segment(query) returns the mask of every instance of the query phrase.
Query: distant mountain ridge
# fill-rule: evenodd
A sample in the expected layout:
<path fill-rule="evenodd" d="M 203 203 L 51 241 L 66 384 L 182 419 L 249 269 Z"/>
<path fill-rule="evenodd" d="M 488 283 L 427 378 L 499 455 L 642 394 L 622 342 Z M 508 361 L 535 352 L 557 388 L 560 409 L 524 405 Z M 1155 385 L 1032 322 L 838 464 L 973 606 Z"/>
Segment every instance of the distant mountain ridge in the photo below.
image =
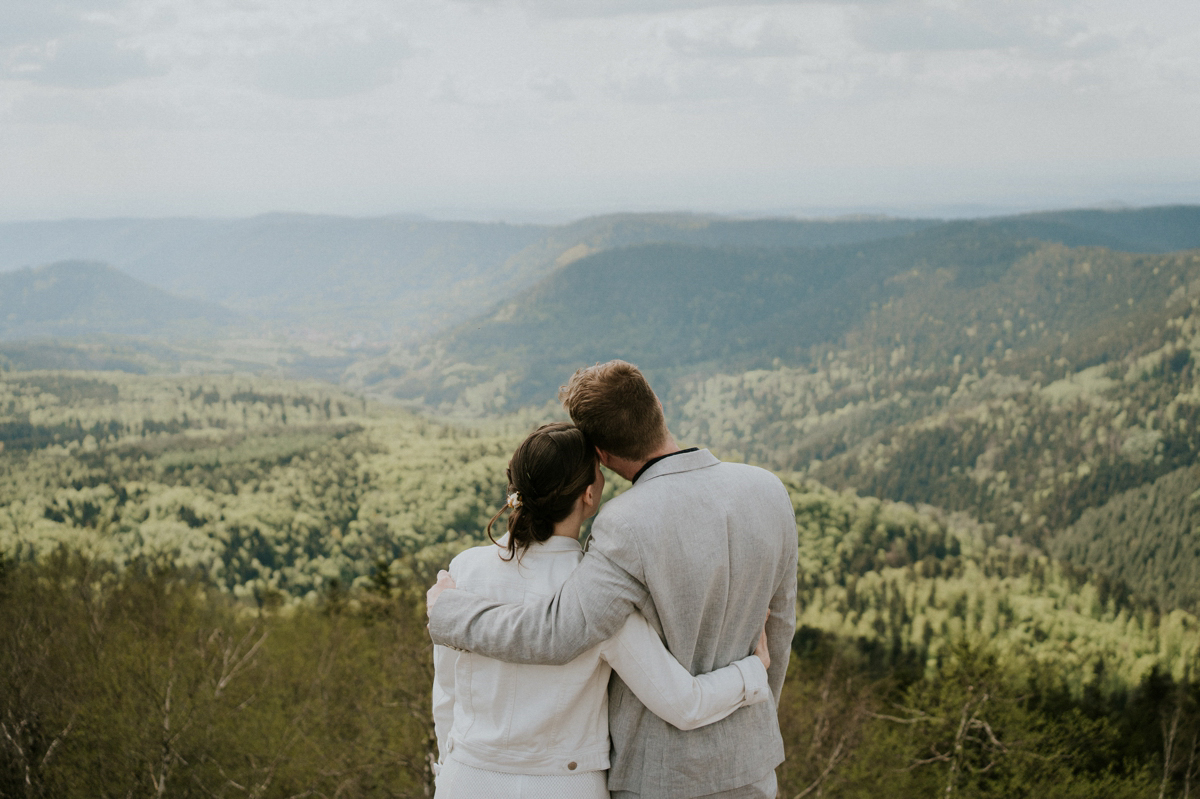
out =
<path fill-rule="evenodd" d="M 417 355 L 409 345 L 379 361 L 353 366 L 348 376 L 353 385 L 442 405 L 472 385 L 501 379 L 508 408 L 546 394 L 566 365 L 619 353 L 661 370 L 690 371 L 696 363 L 724 361 L 725 367 L 804 362 L 806 349 L 836 340 L 873 303 L 886 303 L 899 289 L 893 278 L 905 269 L 950 268 L 961 286 L 985 284 L 1004 272 L 1036 240 L 1152 253 L 1200 245 L 1200 207 L 1179 207 L 1107 211 L 1068 211 L 951 222 L 865 218 L 825 220 L 737 219 L 689 214 L 614 214 L 557 226 L 440 222 L 411 217 L 364 219 L 278 214 L 242 220 L 137 220 L 73 221 L 0 225 L 0 268 L 60 253 L 94 253 L 115 258 L 118 269 L 178 293 L 209 298 L 298 337 L 335 346 L 320 372 L 331 376 L 361 355 L 352 342 L 414 341 L 443 328 Z M 123 317 L 110 324 L 85 326 L 89 332 L 122 333 L 132 328 Z M 12 327 L 7 337 L 47 327 Z M 588 326 L 586 337 L 577 337 L 571 327 Z"/>
<path fill-rule="evenodd" d="M 213 336 L 246 322 L 241 315 L 214 303 L 177 296 L 145 284 L 104 263 L 81 261 L 65 261 L 33 269 L 24 269 L 0 274 L 0 339 L 17 339 L 114 334 L 133 336 Z"/>
<path fill-rule="evenodd" d="M 738 220 L 690 214 L 620 214 L 591 218 L 560 226 L 439 221 L 410 217 L 353 218 L 292 214 L 270 214 L 248 219 L 78 220 L 0 224 L 0 271 L 70 259 L 100 260 L 163 290 L 205 299 L 287 328 L 343 339 L 357 334 L 371 340 L 414 339 L 454 325 L 529 286 L 575 259 L 614 247 L 661 241 L 707 245 L 756 243 L 760 246 L 812 246 L 887 238 L 934 224 L 926 220 L 859 219 L 820 221 L 790 220 Z"/>
<path fill-rule="evenodd" d="M 761 368 L 777 362 L 805 365 L 817 349 L 841 346 L 842 338 L 869 322 L 874 312 L 906 294 L 919 303 L 910 274 L 924 275 L 922 286 L 941 285 L 935 275 L 944 274 L 959 291 L 981 291 L 1009 274 L 1014 264 L 1050 242 L 1073 246 L 1124 246 L 1167 251 L 1183 244 L 1200 247 L 1200 206 L 1129 211 L 1084 211 L 919 225 L 897 236 L 812 247 L 701 246 L 691 242 L 661 242 L 601 250 L 570 261 L 537 284 L 418 348 L 401 349 L 378 361 L 353 366 L 350 378 L 365 388 L 446 409 L 464 401 L 481 412 L 518 406 L 552 396 L 555 388 L 577 365 L 619 356 L 634 361 L 664 377 L 697 371 Z M 987 302 L 981 294 L 968 303 Z"/>
<path fill-rule="evenodd" d="M 283 214 L 272 214 L 248 219 L 226 220 L 175 219 L 62 221 L 0 225 L 0 270 L 71 258 L 99 259 L 164 290 L 204 299 L 282 325 L 346 336 L 356 333 L 380 340 L 438 325 L 462 303 L 479 303 L 505 288 L 504 261 L 537 238 L 539 229 L 514 226 L 433 222 L 403 217 L 374 220 Z"/>
<path fill-rule="evenodd" d="M 1200 247 L 1200 206 L 1176 205 L 1146 208 L 1101 210 L 1089 209 L 1043 212 L 998 218 L 989 222 L 1019 236 L 1059 242 L 1069 246 L 1102 246 L 1121 251 L 1139 253 L 1164 253 Z"/>
<path fill-rule="evenodd" d="M 457 326 L 497 303 L 512 298 L 577 260 L 611 250 L 649 244 L 676 244 L 702 248 L 817 249 L 896 239 L 930 229 L 964 224 L 1004 235 L 1143 252 L 1163 252 L 1199 245 L 1200 216 L 1192 206 L 1114 211 L 1068 211 L 949 223 L 934 219 L 849 218 L 822 220 L 780 219 L 741 219 L 693 214 L 611 214 L 557 226 L 441 221 L 412 216 L 357 218 L 296 214 L 271 214 L 245 219 L 142 219 L 76 220 L 0 224 L 0 272 L 67 260 L 101 261 L 162 290 L 216 303 L 267 322 L 278 330 L 331 342 L 358 339 L 373 342 L 414 341 Z"/>

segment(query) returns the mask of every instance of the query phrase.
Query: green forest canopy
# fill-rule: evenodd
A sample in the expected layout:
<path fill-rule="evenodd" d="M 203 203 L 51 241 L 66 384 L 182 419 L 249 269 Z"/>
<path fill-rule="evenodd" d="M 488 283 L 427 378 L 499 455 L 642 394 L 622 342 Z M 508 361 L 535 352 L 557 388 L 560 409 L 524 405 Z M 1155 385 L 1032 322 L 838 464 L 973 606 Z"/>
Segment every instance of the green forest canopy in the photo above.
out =
<path fill-rule="evenodd" d="M 420 796 L 429 788 L 428 652 L 419 603 L 424 587 L 456 551 L 482 541 L 482 528 L 504 498 L 503 467 L 528 420 L 471 427 L 440 424 L 318 384 L 239 377 L 149 377 L 91 373 L 5 373 L 0 380 L 0 547 L 7 561 L 0 579 L 0 615 L 4 615 L 0 715 L 25 731 L 0 757 L 1 786 L 33 785 L 53 795 L 152 795 L 160 784 L 232 797 L 235 785 L 292 793 L 343 790 L 354 796 Z M 1190 778 L 1186 759 L 1165 755 L 1156 720 L 1175 718 L 1181 748 L 1194 743 L 1193 669 L 1200 660 L 1200 624 L 1186 610 L 1163 611 L 1117 582 L 1088 576 L 965 515 L 831 491 L 795 472 L 783 473 L 796 510 L 801 574 L 797 658 L 781 713 L 791 755 L 780 776 L 789 791 L 824 784 L 832 795 L 864 796 L 886 785 L 899 796 L 922 796 L 949 785 L 966 795 L 1015 795 L 1061 788 L 1065 795 L 1139 795 L 1158 781 L 1181 786 Z M 1001 749 L 977 735 L 962 740 L 945 718 L 962 713 L 990 728 Z M 957 758 L 929 761 L 928 752 L 952 749 L 966 742 Z M 164 737 L 165 716 L 177 725 Z"/>
<path fill-rule="evenodd" d="M 118 567 L 142 562 L 201 575 L 216 589 L 258 604 L 313 603 L 334 584 L 349 589 L 368 585 L 381 567 L 396 575 L 422 563 L 435 569 L 461 548 L 482 542 L 484 527 L 505 497 L 504 468 L 519 433 L 440 425 L 394 408 L 372 405 L 325 386 L 243 378 L 163 378 L 55 373 L 6 373 L 0 385 L 2 460 L 0 549 L 16 560 L 37 559 L 64 547 Z M 794 497 L 800 534 L 802 624 L 823 632 L 887 646 L 890 659 L 925 663 L 935 671 L 940 652 L 957 642 L 988 643 L 1006 658 L 1061 656 L 1069 641 L 1075 667 L 1064 673 L 1064 687 L 1078 694 L 1098 674 L 1107 692 L 1135 685 L 1154 668 L 1186 680 L 1200 649 L 1196 618 L 1183 610 L 1169 611 L 1068 571 L 1034 546 L 965 517 L 832 492 L 793 473 L 783 475 Z"/>

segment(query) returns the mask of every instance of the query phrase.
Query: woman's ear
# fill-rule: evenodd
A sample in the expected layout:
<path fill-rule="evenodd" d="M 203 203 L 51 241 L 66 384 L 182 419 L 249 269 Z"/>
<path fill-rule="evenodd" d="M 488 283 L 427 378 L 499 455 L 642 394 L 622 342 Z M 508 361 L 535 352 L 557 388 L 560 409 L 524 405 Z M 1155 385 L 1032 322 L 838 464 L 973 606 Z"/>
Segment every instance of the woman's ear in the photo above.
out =
<path fill-rule="evenodd" d="M 597 492 L 595 483 L 587 486 L 581 497 L 583 510 L 585 517 L 589 517 L 597 510 L 600 499 L 599 493 Z"/>

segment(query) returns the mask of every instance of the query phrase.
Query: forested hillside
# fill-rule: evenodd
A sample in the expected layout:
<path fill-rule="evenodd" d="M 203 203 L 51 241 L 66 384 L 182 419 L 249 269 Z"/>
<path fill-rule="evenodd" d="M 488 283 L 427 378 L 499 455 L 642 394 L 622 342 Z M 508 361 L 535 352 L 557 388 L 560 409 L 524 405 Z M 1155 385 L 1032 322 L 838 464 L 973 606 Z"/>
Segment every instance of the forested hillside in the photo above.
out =
<path fill-rule="evenodd" d="M 912 275 L 906 281 L 919 286 L 874 311 L 870 327 L 847 339 L 853 349 L 827 349 L 814 369 L 778 369 L 698 379 L 676 389 L 677 427 L 684 439 L 703 441 L 735 456 L 785 469 L 802 469 L 823 483 L 881 497 L 965 511 L 997 526 L 998 531 L 1039 545 L 1112 497 L 1194 463 L 1199 444 L 1193 418 L 1197 405 L 1192 355 L 1196 342 L 1194 289 L 1200 258 L 1191 253 L 1153 257 L 1049 247 L 1028 256 L 982 294 L 955 286 L 947 277 Z M 1169 557 L 1121 571 L 1135 589 L 1174 603 L 1191 594 L 1184 586 L 1164 592 L 1163 586 L 1193 569 L 1193 552 L 1182 541 Z M 1120 548 L 1101 556 L 1094 551 L 1078 565 L 1092 568 L 1119 557 Z"/>
<path fill-rule="evenodd" d="M 230 377 L 174 378 L 95 377 L 50 373 L 0 373 L 0 550 L 20 560 L 50 553 L 61 545 L 116 565 L 136 560 L 201 573 L 221 589 L 271 602 L 317 594 L 333 580 L 346 587 L 368 579 L 377 565 L 466 540 L 475 541 L 505 495 L 504 470 L 514 437 L 439 426 L 404 413 L 369 409 L 364 402 L 327 386 Z"/>
<path fill-rule="evenodd" d="M 487 412 L 537 402 L 571 358 L 618 350 L 656 366 L 663 380 L 684 372 L 742 369 L 781 358 L 789 365 L 803 363 L 810 346 L 835 341 L 858 322 L 867 308 L 894 295 L 885 281 L 906 269 L 939 266 L 983 275 L 1012 262 L 1032 240 L 1159 253 L 1199 245 L 1200 215 L 1193 207 L 1110 211 L 1075 211 L 960 222 L 858 218 L 829 220 L 737 219 L 681 214 L 617 214 L 556 226 L 440 222 L 412 217 L 362 219 L 276 214 L 244 220 L 102 220 L 0 224 L 0 271 L 70 259 L 99 261 L 159 289 L 218 304 L 156 315 L 104 313 L 105 291 L 87 317 L 50 315 L 8 325 L 7 338 L 56 335 L 57 344 L 5 350 L 19 368 L 104 368 L 134 360 L 157 371 L 224 371 L 232 367 L 293 376 L 317 376 L 376 393 Z M 233 339 L 217 324 L 197 324 L 194 317 L 233 319 L 232 311 L 257 332 Z M 614 338 L 613 312 L 641 337 Z M 72 336 L 109 335 L 102 348 Z M 586 338 L 573 332 L 581 315 L 591 328 Z M 200 336 L 212 342 L 207 347 L 183 346 Z M 646 345 L 647 335 L 664 343 L 662 351 Z M 137 306 L 172 306 L 180 299 Z M 575 291 L 594 292 L 585 303 Z"/>
<path fill-rule="evenodd" d="M 476 544 L 505 496 L 504 467 L 514 446 L 534 424 L 561 417 L 553 392 L 580 365 L 622 356 L 643 366 L 662 397 L 677 441 L 773 469 L 789 489 L 797 519 L 799 625 L 780 716 L 789 758 L 779 772 L 785 796 L 1189 796 L 1200 773 L 1200 371 L 1200 208 L 1059 212 L 950 223 L 898 220 L 732 220 L 682 215 L 619 215 L 539 228 L 306 219 L 294 254 L 246 281 L 246 294 L 347 320 L 434 299 L 413 318 L 431 326 L 491 309 L 422 343 L 372 350 L 276 332 L 164 341 L 137 326 L 205 318 L 213 306 L 160 293 L 102 266 L 70 265 L 0 275 L 0 325 L 59 336 L 0 342 L 0 724 L 0 796 L 255 795 L 427 796 L 430 789 L 429 647 L 423 624 L 423 589 L 458 550 Z M 297 220 L 283 216 L 245 224 L 225 270 L 259 259 Z M 336 254 L 374 298 L 314 295 Z M 177 222 L 141 252 L 146 264 L 209 223 Z M 413 295 L 386 281 L 444 262 L 446 273 L 412 280 Z M 94 335 L 96 319 L 135 335 Z"/>
<path fill-rule="evenodd" d="M 1200 477 L 1194 464 L 1166 474 L 1154 481 L 1114 495 L 1101 506 L 1086 509 L 1072 526 L 1054 535 L 1048 542 L 1048 549 L 1055 557 L 1087 570 L 1111 575 L 1156 601 L 1161 608 L 1183 607 L 1195 613 L 1200 607 Z"/>
<path fill-rule="evenodd" d="M 1145 331 L 1110 330 L 1115 303 L 1126 303 L 1116 316 L 1161 316 L 1147 304 L 1164 300 L 1191 276 L 1191 266 L 1176 264 L 1146 289 L 1136 288 L 1138 266 L 1158 258 L 1078 246 L 1082 244 L 1119 244 L 1155 250 L 1182 242 L 1200 247 L 1200 209 L 1183 208 L 1113 214 L 1123 238 L 1105 233 L 1096 216 L 1085 212 L 939 224 L 891 238 L 810 248 L 658 243 L 603 250 L 574 261 L 480 317 L 422 345 L 405 347 L 350 368 L 349 384 L 447 411 L 492 412 L 544 401 L 574 366 L 616 356 L 641 364 L 667 389 L 682 376 L 784 365 L 811 369 L 824 351 L 886 348 L 889 363 L 896 345 L 904 345 L 904 364 L 951 364 L 956 354 L 963 358 L 1004 357 L 1008 349 L 1022 350 L 1053 333 L 1023 323 L 1028 313 L 1053 328 L 1054 335 L 1094 336 L 1110 343 L 1114 353 Z M 1114 275 L 1118 283 L 1102 285 L 1070 270 L 1090 259 L 1116 259 L 1113 269 L 1097 265 L 1096 274 Z M 1004 304 L 1017 316 L 994 336 L 996 309 Z M 1015 323 L 1014 339 L 993 352 Z M 1132 234 L 1139 221 L 1146 227 L 1141 238 Z M 925 323 L 923 313 L 939 321 L 941 328 Z"/>
<path fill-rule="evenodd" d="M 18 561 L 41 558 L 63 547 L 118 566 L 136 561 L 196 573 L 222 591 L 261 602 L 313 601 L 333 583 L 349 588 L 368 584 L 380 565 L 393 572 L 412 567 L 411 557 L 430 564 L 483 539 L 483 527 L 505 498 L 504 467 L 520 432 L 440 425 L 318 385 L 229 377 L 171 378 L 103 377 L 71 373 L 5 373 L 0 381 L 0 477 L 0 549 Z M 1034 636 L 1052 650 L 1064 617 L 1058 612 L 1013 617 L 1012 596 L 1077 597 L 1081 589 L 1039 550 L 969 518 L 832 493 L 815 483 L 784 473 L 796 504 L 802 559 L 802 599 L 813 628 L 886 641 L 893 656 L 936 658 L 938 650 L 975 631 L 999 645 L 996 636 L 1009 625 L 1052 625 Z M 1108 676 L 1121 685 L 1137 684 L 1151 663 L 1181 678 L 1190 667 L 1180 653 L 1160 649 L 1158 622 L 1143 618 L 1141 600 L 1099 587 L 1075 609 L 1107 624 L 1121 616 L 1149 634 L 1145 651 L 1110 652 Z M 1007 597 L 1005 610 L 969 613 L 955 633 L 943 618 L 925 623 L 925 614 L 945 612 L 969 586 L 983 608 L 988 591 Z M 908 585 L 906 610 L 882 627 L 875 613 L 890 605 L 888 582 Z M 1026 643 L 1010 647 L 1013 656 L 1037 655 Z M 1123 628 L 1117 637 L 1129 642 L 1141 636 Z M 1186 638 L 1200 632 L 1181 620 Z M 842 621 L 827 615 L 833 607 L 841 608 Z M 1089 635 L 1072 631 L 1078 647 Z"/>
<path fill-rule="evenodd" d="M 227 795 L 236 783 L 293 792 L 343 790 L 349 795 L 421 796 L 429 782 L 428 648 L 419 603 L 424 587 L 456 551 L 482 541 L 484 524 L 503 500 L 506 459 L 532 418 L 469 427 L 438 424 L 322 385 L 231 376 L 147 377 L 93 373 L 6 372 L 0 382 L 0 630 L 0 718 L 22 734 L 0 749 L 0 784 L 7 793 L 30 773 L 39 791 L 66 796 L 155 792 L 157 784 Z M 1190 698 L 1200 651 L 1200 622 L 1182 610 L 1166 613 L 1111 580 L 1093 578 L 1051 560 L 1043 551 L 965 515 L 836 493 L 793 472 L 783 474 L 796 510 L 801 574 L 797 658 L 782 711 L 791 756 L 782 776 L 789 791 L 825 784 L 832 795 L 858 796 L 887 784 L 900 796 L 921 796 L 950 782 L 965 795 L 1011 795 L 1014 787 L 1038 793 L 1068 781 L 1077 795 L 1142 795 L 1150 783 L 1184 784 L 1188 761 L 1165 752 L 1158 720 L 1174 718 L 1180 750 L 1193 744 L 1200 719 Z M 990 727 L 997 743 L 969 741 L 956 768 L 926 752 L 954 745 L 955 731 L 943 717 L 965 709 Z"/>

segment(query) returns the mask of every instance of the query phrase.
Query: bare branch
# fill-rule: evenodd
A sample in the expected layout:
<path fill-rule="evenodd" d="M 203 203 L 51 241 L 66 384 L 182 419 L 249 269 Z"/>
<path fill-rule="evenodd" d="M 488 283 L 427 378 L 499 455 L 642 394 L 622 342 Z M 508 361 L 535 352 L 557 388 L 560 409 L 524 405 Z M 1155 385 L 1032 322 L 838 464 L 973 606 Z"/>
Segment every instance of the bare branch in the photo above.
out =
<path fill-rule="evenodd" d="M 981 729 L 986 732 L 989 742 L 994 746 L 1003 752 L 1007 752 L 1008 748 L 998 739 L 993 730 L 986 721 L 975 718 L 973 718 L 971 724 L 972 728 L 977 729 Z"/>
<path fill-rule="evenodd" d="M 223 661 L 221 675 L 216 684 L 214 696 L 219 697 L 232 679 L 249 665 L 268 637 L 270 631 L 263 631 L 262 635 L 243 653 L 243 649 L 253 637 L 257 631 L 257 625 L 252 625 L 246 635 L 234 646 L 226 646 L 222 654 Z"/>
<path fill-rule="evenodd" d="M 943 720 L 939 717 L 927 716 L 922 716 L 911 718 L 905 718 L 872 712 L 868 712 L 867 715 L 872 718 L 889 721 L 902 724 L 914 724 L 924 722 L 939 722 Z"/>
<path fill-rule="evenodd" d="M 41 768 L 45 768 L 49 763 L 56 750 L 64 739 L 68 736 L 76 721 L 78 714 L 74 713 L 66 726 L 55 738 L 51 743 L 44 754 L 40 764 Z"/>
<path fill-rule="evenodd" d="M 934 756 L 930 758 L 915 761 L 906 768 L 900 771 L 912 771 L 919 767 L 939 762 L 947 762 L 951 760 L 951 755 L 947 753 L 941 753 L 937 751 L 936 746 L 931 745 L 930 750 L 934 752 Z"/>
<path fill-rule="evenodd" d="M 6 738 L 20 754 L 24 755 L 24 747 L 15 739 L 14 734 L 19 735 L 27 723 L 23 721 L 10 732 L 9 728 L 4 722 L 0 721 L 0 730 Z"/>
<path fill-rule="evenodd" d="M 1184 777 L 1184 791 L 1182 799 L 1189 799 L 1191 781 L 1194 774 L 1194 767 L 1196 760 L 1197 749 L 1200 742 L 1200 729 L 1193 736 L 1193 742 L 1186 771 Z"/>
<path fill-rule="evenodd" d="M 24 779 L 26 786 L 31 787 L 32 783 L 31 767 L 29 761 L 28 753 L 17 739 L 27 725 L 28 721 L 22 721 L 18 724 L 16 724 L 14 730 L 10 731 L 7 725 L 0 721 L 0 730 L 15 749 L 21 760 L 24 770 Z"/>
<path fill-rule="evenodd" d="M 1170 725 L 1164 717 L 1161 721 L 1163 736 L 1163 776 L 1160 784 L 1159 799 L 1164 799 L 1172 768 L 1172 761 L 1178 729 L 1179 720 L 1182 709 L 1182 703 L 1177 696 Z"/>
<path fill-rule="evenodd" d="M 823 782 L 834 769 L 841 759 L 841 753 L 846 740 L 844 735 L 833 751 L 825 768 L 819 776 L 806 788 L 794 797 L 794 799 L 802 799 L 813 791 L 818 789 Z"/>

